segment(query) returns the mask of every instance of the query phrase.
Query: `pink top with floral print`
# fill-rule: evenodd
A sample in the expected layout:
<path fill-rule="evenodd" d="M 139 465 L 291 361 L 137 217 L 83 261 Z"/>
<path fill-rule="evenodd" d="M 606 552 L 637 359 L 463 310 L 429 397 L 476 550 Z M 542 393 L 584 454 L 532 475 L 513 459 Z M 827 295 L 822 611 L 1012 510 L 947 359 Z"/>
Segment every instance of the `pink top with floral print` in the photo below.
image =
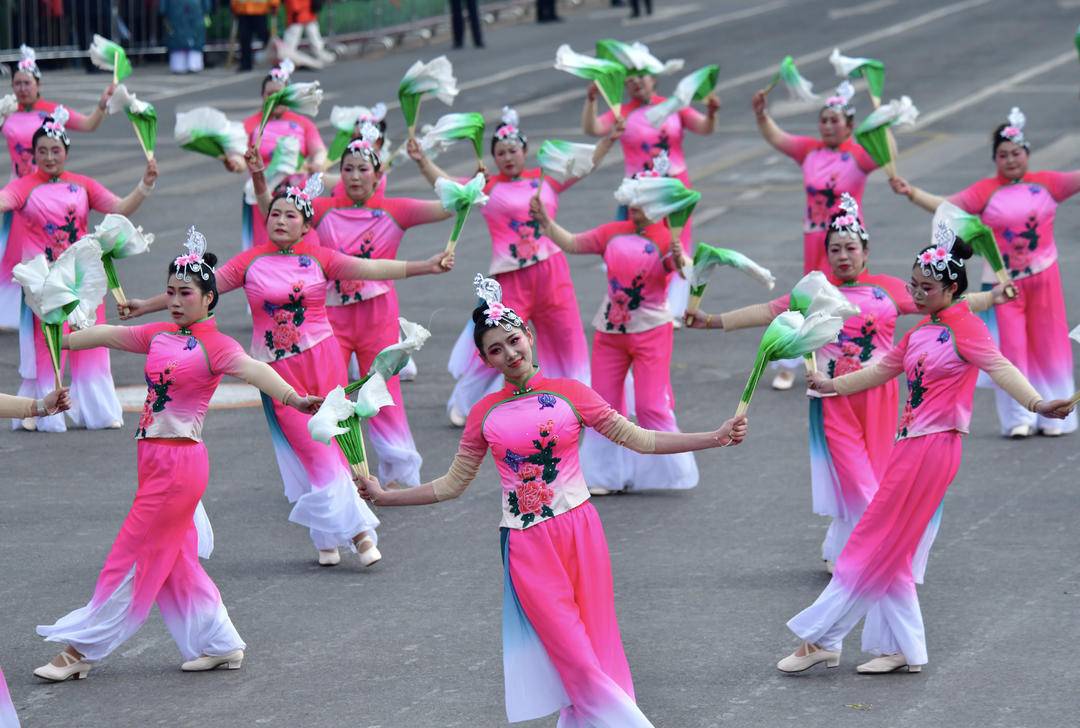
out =
<path fill-rule="evenodd" d="M 979 369 L 987 369 L 1005 360 L 995 345 L 985 324 L 971 312 L 966 301 L 959 301 L 935 315 L 925 318 L 904 336 L 894 349 L 883 357 L 877 366 L 892 374 L 904 373 L 907 379 L 908 397 L 898 427 L 898 439 L 949 431 L 967 433 L 971 417 L 973 396 Z"/>
<path fill-rule="evenodd" d="M 144 375 L 148 392 L 134 438 L 180 438 L 200 441 L 202 425 L 212 396 L 224 374 L 239 375 L 238 363 L 246 357 L 241 346 L 234 340 L 218 331 L 213 317 L 192 324 L 190 328 L 181 328 L 169 321 L 122 328 L 119 333 L 118 347 L 128 351 L 147 354 Z"/>
<path fill-rule="evenodd" d="M 594 390 L 573 379 L 546 379 L 536 372 L 522 390 L 508 383 L 499 391 L 485 397 L 470 410 L 458 453 L 480 462 L 490 447 L 501 479 L 502 528 L 523 529 L 567 512 L 590 497 L 579 462 L 578 447 L 583 428 L 601 425 L 616 413 Z"/>
<path fill-rule="evenodd" d="M 490 177 L 484 190 L 490 200 L 479 210 L 487 223 L 492 242 L 492 259 L 489 271 L 491 275 L 525 268 L 562 252 L 554 242 L 540 234 L 539 226 L 532 218 L 529 211 L 530 201 L 540 185 L 541 170 L 529 169 L 513 180 L 501 174 Z M 558 214 L 558 195 L 573 184 L 573 179 L 565 185 L 545 174 L 541 194 L 541 199 L 549 215 L 554 219 Z"/>
<path fill-rule="evenodd" d="M 443 218 L 442 207 L 429 201 L 406 198 L 387 198 L 377 193 L 364 204 L 355 203 L 343 192 L 330 198 L 317 198 L 314 202 L 314 222 L 321 246 L 352 256 L 367 259 L 395 259 L 405 231 L 413 226 L 435 222 Z M 335 279 L 328 285 L 326 304 L 330 306 L 342 306 L 377 297 L 393 289 L 393 281 Z"/>
<path fill-rule="evenodd" d="M 281 250 L 270 243 L 259 245 L 234 257 L 218 269 L 216 275 L 220 294 L 242 286 L 251 310 L 253 326 L 251 356 L 259 361 L 272 362 L 301 353 L 333 335 L 325 308 L 328 279 L 343 277 L 351 257 L 303 240 L 287 250 Z"/>
<path fill-rule="evenodd" d="M 264 164 L 269 164 L 279 137 L 286 136 L 296 137 L 300 142 L 300 154 L 306 158 L 325 147 L 315 123 L 307 117 L 288 110 L 278 119 L 272 119 L 267 122 L 259 148 Z M 250 141 L 254 141 L 262 115 L 260 110 L 246 118 L 243 124 Z"/>
<path fill-rule="evenodd" d="M 577 252 L 603 255 L 607 276 L 607 286 L 604 298 L 593 321 L 593 326 L 600 332 L 616 334 L 638 333 L 672 322 L 672 317 L 667 305 L 667 288 L 672 274 L 667 257 L 671 240 L 670 229 L 663 223 L 656 223 L 639 232 L 632 221 L 619 221 L 605 224 L 576 236 Z"/>
<path fill-rule="evenodd" d="M 867 177 L 877 166 L 867 152 L 852 139 L 846 140 L 835 149 L 828 148 L 820 139 L 803 136 L 785 135 L 779 149 L 802 167 L 807 202 L 804 219 L 804 233 L 822 232 L 826 230 L 831 215 L 836 212 L 843 192 L 851 194 L 861 206 L 862 197 Z"/>
<path fill-rule="evenodd" d="M 898 315 L 917 313 L 917 309 L 903 281 L 895 277 L 864 272 L 855 281 L 843 282 L 829 275 L 830 282 L 837 287 L 848 300 L 859 307 L 860 314 L 846 320 L 836 340 L 821 348 L 817 353 L 817 366 L 831 378 L 844 375 L 872 365 L 881 360 L 893 347 L 893 339 Z M 790 307 L 790 294 L 770 301 L 770 307 L 776 316 Z"/>
<path fill-rule="evenodd" d="M 648 107 L 663 102 L 665 97 L 654 95 L 646 105 L 635 98 L 621 106 L 621 111 L 626 121 L 624 132 L 620 140 L 624 156 L 625 176 L 631 177 L 638 173 L 652 169 L 652 159 L 663 151 L 667 152 L 670 163 L 669 176 L 679 178 L 689 186 L 689 181 L 683 147 L 684 128 L 692 120 L 704 120 L 704 115 L 692 108 L 686 108 L 668 116 L 658 129 L 648 121 L 645 111 Z M 614 113 L 610 110 L 600 117 L 601 123 L 614 124 Z"/>
<path fill-rule="evenodd" d="M 90 209 L 106 213 L 114 212 L 120 198 L 91 178 L 65 171 L 58 178 L 51 178 L 38 170 L 11 182 L 0 191 L 0 205 L 17 211 L 25 223 L 23 243 L 23 261 L 43 253 L 51 263 L 68 247 L 86 234 Z"/>
<path fill-rule="evenodd" d="M 11 180 L 22 177 L 37 170 L 33 160 L 32 140 L 34 135 L 41 126 L 45 118 L 50 115 L 57 105 L 54 101 L 39 100 L 30 106 L 20 106 L 18 110 L 6 118 L 0 128 L 6 140 L 12 165 Z M 86 123 L 86 117 L 69 109 L 68 131 L 72 131 Z"/>
<path fill-rule="evenodd" d="M 992 229 L 1006 267 L 1015 280 L 1041 272 L 1055 263 L 1058 257 L 1054 235 L 1054 223 L 1057 204 L 1080 191 L 1080 172 L 1039 171 L 1026 173 L 1021 179 L 1014 181 L 1002 176 L 983 179 L 947 199 L 971 214 L 980 215 L 984 223 Z M 987 264 L 985 280 L 995 280 Z"/>

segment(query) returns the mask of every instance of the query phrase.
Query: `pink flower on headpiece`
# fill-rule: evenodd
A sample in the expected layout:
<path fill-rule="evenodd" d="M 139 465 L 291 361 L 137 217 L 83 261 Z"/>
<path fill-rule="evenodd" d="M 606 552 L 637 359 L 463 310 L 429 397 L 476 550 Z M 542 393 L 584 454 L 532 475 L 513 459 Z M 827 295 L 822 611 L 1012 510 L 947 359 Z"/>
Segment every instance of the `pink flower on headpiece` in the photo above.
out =
<path fill-rule="evenodd" d="M 374 154 L 374 149 L 371 143 L 362 139 L 351 141 L 346 150 L 353 155 L 370 156 Z"/>
<path fill-rule="evenodd" d="M 921 266 L 927 267 L 931 265 L 934 261 L 934 255 L 932 250 L 926 250 L 919 254 L 919 262 Z"/>
<path fill-rule="evenodd" d="M 1001 131 L 1001 136 L 1010 139 L 1015 137 L 1022 136 L 1022 130 L 1015 126 L 1007 126 Z"/>
<path fill-rule="evenodd" d="M 485 320 L 488 326 L 493 326 L 498 325 L 506 309 L 505 305 L 503 303 L 496 301 L 489 302 L 489 305 L 485 312 Z"/>
<path fill-rule="evenodd" d="M 513 136 L 517 136 L 519 132 L 516 126 L 509 124 L 504 124 L 496 130 L 496 137 L 501 139 Z"/>
<path fill-rule="evenodd" d="M 949 256 L 949 252 L 942 247 L 938 245 L 932 252 L 933 259 L 935 263 L 940 262 L 946 261 Z"/>
<path fill-rule="evenodd" d="M 174 266 L 178 270 L 192 264 L 201 263 L 202 261 L 201 257 L 195 254 L 189 254 L 177 257 L 174 261 Z"/>
<path fill-rule="evenodd" d="M 855 217 L 851 215 L 845 215 L 837 218 L 836 217 L 835 224 L 840 227 L 848 227 L 853 225 L 856 221 Z"/>
<path fill-rule="evenodd" d="M 32 72 L 37 69 L 35 61 L 31 59 L 23 59 L 18 62 L 17 68 L 21 71 L 27 71 Z"/>
<path fill-rule="evenodd" d="M 844 107 L 848 104 L 843 97 L 837 96 L 832 96 L 827 99 L 825 105 L 828 107 Z"/>

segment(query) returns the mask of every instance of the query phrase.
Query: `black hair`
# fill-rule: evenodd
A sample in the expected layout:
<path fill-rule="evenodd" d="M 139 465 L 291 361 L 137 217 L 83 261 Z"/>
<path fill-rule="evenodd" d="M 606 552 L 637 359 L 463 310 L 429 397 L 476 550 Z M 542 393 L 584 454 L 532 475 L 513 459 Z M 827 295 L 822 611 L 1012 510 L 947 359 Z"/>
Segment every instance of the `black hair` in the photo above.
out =
<path fill-rule="evenodd" d="M 35 132 L 32 138 L 31 150 L 36 149 L 36 146 L 41 137 L 46 136 L 47 133 L 44 124 L 47 123 L 51 123 L 55 120 L 51 116 L 45 118 L 42 124 Z M 70 144 L 69 140 L 62 138 L 60 140 L 64 147 L 66 152 L 69 150 Z"/>
<path fill-rule="evenodd" d="M 967 291 L 968 285 L 966 266 L 949 262 L 941 281 L 943 288 L 947 288 L 954 283 L 958 286 L 953 298 L 958 297 Z M 957 237 L 954 242 L 950 252 L 952 258 L 961 262 L 972 258 L 974 251 L 970 244 L 961 238 Z M 933 244 L 923 248 L 916 257 L 915 265 L 919 267 L 918 256 L 929 250 L 934 250 L 937 246 Z"/>
<path fill-rule="evenodd" d="M 855 113 L 851 106 L 845 106 L 842 112 L 842 114 L 845 119 L 848 128 L 852 128 L 854 125 Z M 823 106 L 819 111 L 819 120 L 824 112 L 834 108 L 829 106 Z"/>
<path fill-rule="evenodd" d="M 996 154 L 999 147 L 1003 142 L 1012 141 L 1006 137 L 1002 136 L 1002 132 L 1010 125 L 1002 123 L 994 131 L 992 137 L 992 159 L 996 159 Z M 1027 151 L 1030 152 L 1029 146 L 1025 143 L 1020 145 Z"/>
<path fill-rule="evenodd" d="M 201 272 L 190 271 L 187 267 L 177 268 L 175 261 L 169 264 L 169 276 L 187 275 L 190 280 L 203 294 L 212 293 L 213 298 L 209 305 L 209 310 L 213 310 L 217 304 L 220 297 L 215 274 L 212 269 L 216 267 L 218 260 L 217 256 L 210 252 L 204 252 L 202 258 L 202 268 Z M 207 278 L 203 279 L 202 273 L 207 274 Z"/>
<path fill-rule="evenodd" d="M 842 232 L 833 228 L 833 223 L 838 219 L 847 215 L 847 213 L 842 211 L 837 211 L 831 215 L 826 228 L 827 233 L 824 242 L 826 250 L 828 249 L 831 236 L 835 233 Z M 862 227 L 866 237 L 858 236 L 861 241 L 863 250 L 866 250 L 869 242 L 869 235 L 863 226 L 862 220 L 857 218 L 859 226 Z"/>
<path fill-rule="evenodd" d="M 474 324 L 473 336 L 475 345 L 480 354 L 484 356 L 483 341 L 483 337 L 485 333 L 493 327 L 489 325 L 486 320 L 486 313 L 488 306 L 487 302 L 482 302 L 472 311 L 472 320 Z M 523 322 L 519 329 L 526 332 L 526 327 Z"/>
<path fill-rule="evenodd" d="M 500 138 L 493 134 L 490 145 L 490 152 L 494 157 L 495 153 L 495 148 L 498 142 L 508 140 L 508 138 Z M 512 138 L 515 139 L 522 144 L 522 149 L 527 152 L 528 147 L 528 143 L 516 136 Z M 503 126 L 505 124 L 500 124 L 496 131 Z"/>
<path fill-rule="evenodd" d="M 269 220 L 269 216 L 275 202 L 282 199 L 288 199 L 287 189 L 273 193 L 266 215 L 266 220 Z M 310 223 L 313 218 L 314 212 L 313 207 L 310 215 L 304 210 L 297 206 L 297 208 L 303 217 L 305 222 Z"/>
<path fill-rule="evenodd" d="M 376 172 L 381 171 L 381 160 L 377 150 L 373 150 L 376 152 L 373 156 L 368 158 L 372 163 Z M 342 168 L 347 156 L 351 156 L 347 145 L 339 161 L 339 172 Z M 363 140 L 361 136 L 356 136 L 350 140 L 349 145 L 350 145 L 354 142 Z M 380 122 L 384 128 L 385 126 L 385 122 Z"/>
<path fill-rule="evenodd" d="M 260 95 L 265 94 L 265 87 L 268 83 L 273 82 L 282 83 L 281 79 L 276 78 L 271 74 L 268 73 L 261 81 L 260 90 Z M 283 85 L 288 85 L 287 80 Z"/>

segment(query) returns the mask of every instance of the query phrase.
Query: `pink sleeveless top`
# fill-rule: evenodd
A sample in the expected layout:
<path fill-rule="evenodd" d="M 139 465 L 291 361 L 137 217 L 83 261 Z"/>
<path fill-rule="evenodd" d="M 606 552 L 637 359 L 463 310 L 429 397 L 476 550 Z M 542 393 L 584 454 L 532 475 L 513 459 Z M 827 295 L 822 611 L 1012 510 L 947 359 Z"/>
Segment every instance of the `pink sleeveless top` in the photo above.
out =
<path fill-rule="evenodd" d="M 0 200 L 18 212 L 24 223 L 23 261 L 44 253 L 51 263 L 68 247 L 86 234 L 90 209 L 105 213 L 113 212 L 120 199 L 94 179 L 66 171 L 56 178 L 50 178 L 38 169 L 29 174 L 13 181 L 0 190 Z"/>
<path fill-rule="evenodd" d="M 170 321 L 123 328 L 121 347 L 128 351 L 147 354 L 144 375 L 147 386 L 147 395 L 134 438 L 179 438 L 201 441 L 202 425 L 212 396 L 224 374 L 238 374 L 238 362 L 246 358 L 241 346 L 237 342 L 218 331 L 213 316 L 182 329 Z"/>
<path fill-rule="evenodd" d="M 272 362 L 302 353 L 333 334 L 325 309 L 328 280 L 342 275 L 351 258 L 339 253 L 304 240 L 283 251 L 270 243 L 259 245 L 234 257 L 218 269 L 216 274 L 220 292 L 224 293 L 242 286 L 251 309 L 253 329 L 250 355 L 259 361 Z"/>
<path fill-rule="evenodd" d="M 1014 181 L 1001 176 L 983 179 L 948 199 L 968 213 L 981 216 L 984 223 L 992 229 L 1006 267 L 1015 280 L 1041 272 L 1055 263 L 1058 257 L 1054 235 L 1054 223 L 1058 203 L 1080 191 L 1080 174 L 1051 171 L 1039 171 L 1026 173 L 1023 178 Z M 991 272 L 987 280 L 994 280 Z"/>
<path fill-rule="evenodd" d="M 12 165 L 11 180 L 28 175 L 37 170 L 33 160 L 32 140 L 34 135 L 40 127 L 46 117 L 50 115 L 57 105 L 55 102 L 40 99 L 29 107 L 20 106 L 18 110 L 5 119 L 0 129 L 5 137 Z M 70 116 L 67 129 L 72 132 L 74 126 L 86 123 L 86 116 L 68 109 Z"/>
<path fill-rule="evenodd" d="M 529 211 L 530 201 L 540 186 L 541 169 L 527 169 L 515 180 L 500 174 L 490 177 L 484 191 L 490 199 L 480 210 L 487 224 L 492 243 L 492 257 L 489 274 L 503 273 L 527 267 L 562 252 L 555 243 L 539 233 L 539 226 L 531 217 Z M 541 191 L 541 199 L 550 217 L 556 218 L 558 210 L 558 195 L 573 184 L 562 184 L 545 174 Z"/>
<path fill-rule="evenodd" d="M 508 383 L 500 390 L 481 399 L 469 413 L 459 451 L 480 461 L 490 447 L 501 480 L 502 528 L 523 529 L 565 513 L 588 499 L 589 495 L 578 457 L 579 440 L 585 427 L 597 427 L 616 413 L 594 390 L 574 379 L 546 379 L 535 372 L 522 390 Z"/>
<path fill-rule="evenodd" d="M 363 204 L 355 203 L 343 193 L 330 198 L 317 198 L 314 202 L 315 215 L 313 219 L 320 244 L 329 249 L 358 258 L 395 259 L 405 230 L 414 226 L 440 220 L 439 209 L 432 215 L 430 202 L 407 198 L 385 198 L 377 193 Z M 357 280 L 343 280 L 333 279 L 327 289 L 326 306 L 342 306 L 377 297 L 393 289 L 393 281 Z"/>
<path fill-rule="evenodd" d="M 646 118 L 645 112 L 648 107 L 663 102 L 665 97 L 654 95 L 646 105 L 635 99 L 621 105 L 621 111 L 626 120 L 625 130 L 620 140 L 624 156 L 625 176 L 629 177 L 652 168 L 652 160 L 662 151 L 667 152 L 671 164 L 669 176 L 676 177 L 689 184 L 686 162 L 683 149 L 684 127 L 692 119 L 704 119 L 703 115 L 695 109 L 686 108 L 668 116 L 659 128 L 653 127 Z M 614 124 L 614 113 L 610 110 L 599 117 L 606 123 Z"/>
<path fill-rule="evenodd" d="M 639 234 L 632 221 L 619 221 L 599 226 L 576 237 L 579 252 L 603 255 L 607 276 L 607 285 L 604 298 L 592 324 L 597 331 L 616 334 L 638 333 L 672 322 L 672 317 L 667 306 L 667 287 L 673 273 L 665 268 L 665 258 L 669 252 L 671 236 L 669 228 L 663 223 L 653 224 Z"/>
<path fill-rule="evenodd" d="M 831 215 L 836 212 L 843 192 L 851 194 L 861 206 L 867 176 L 878 166 L 865 150 L 850 138 L 835 149 L 830 149 L 819 139 L 802 136 L 786 135 L 780 149 L 802 167 L 807 202 L 804 218 L 804 233 L 820 233 L 826 230 Z"/>

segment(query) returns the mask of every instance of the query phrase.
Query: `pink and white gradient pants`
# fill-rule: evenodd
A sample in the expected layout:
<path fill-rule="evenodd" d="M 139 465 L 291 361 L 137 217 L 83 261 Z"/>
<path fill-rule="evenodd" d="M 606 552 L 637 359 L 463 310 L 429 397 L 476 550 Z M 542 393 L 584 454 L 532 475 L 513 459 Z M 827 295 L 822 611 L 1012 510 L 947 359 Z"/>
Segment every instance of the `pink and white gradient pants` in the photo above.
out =
<path fill-rule="evenodd" d="M 103 660 L 141 627 L 155 602 L 185 661 L 203 655 L 222 655 L 245 647 L 229 618 L 217 588 L 198 561 L 198 534 L 192 517 L 209 480 L 209 463 L 204 443 L 189 440 L 143 439 L 137 442 L 138 487 L 133 504 L 106 559 L 90 602 L 50 625 L 38 625 L 37 632 L 47 640 L 70 645 L 91 662 Z"/>

